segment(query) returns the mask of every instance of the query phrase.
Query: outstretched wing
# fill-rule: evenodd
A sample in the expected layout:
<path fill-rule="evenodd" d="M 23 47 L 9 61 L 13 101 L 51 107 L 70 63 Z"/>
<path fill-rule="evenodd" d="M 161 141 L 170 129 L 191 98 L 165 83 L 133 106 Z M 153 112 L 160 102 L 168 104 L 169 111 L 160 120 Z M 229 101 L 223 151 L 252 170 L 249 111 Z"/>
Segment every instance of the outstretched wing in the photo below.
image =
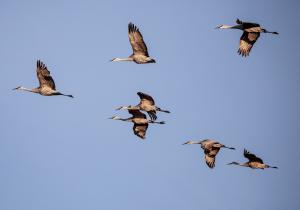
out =
<path fill-rule="evenodd" d="M 215 156 L 213 156 L 205 155 L 205 159 L 206 163 L 209 168 L 214 168 L 215 164 Z"/>
<path fill-rule="evenodd" d="M 259 32 L 244 32 L 241 37 L 240 39 L 240 43 L 238 51 L 239 54 L 246 57 L 247 56 L 248 56 L 254 44 L 258 38 L 259 38 L 260 34 Z"/>
<path fill-rule="evenodd" d="M 128 32 L 129 40 L 133 50 L 133 53 L 135 54 L 146 55 L 144 56 L 150 57 L 149 56 L 148 52 L 147 47 L 143 39 L 142 35 L 139 30 L 133 23 L 129 23 L 128 28 Z"/>
<path fill-rule="evenodd" d="M 215 165 L 215 158 L 218 153 L 220 149 L 220 147 L 214 147 L 212 144 L 212 146 L 205 149 L 204 149 L 206 164 L 211 168 L 213 168 Z"/>
<path fill-rule="evenodd" d="M 37 76 L 39 81 L 40 87 L 46 87 L 46 86 L 51 88 L 51 89 L 55 90 L 55 84 L 53 79 L 50 74 L 50 70 L 49 72 L 46 66 L 42 61 L 38 60 L 37 63 Z"/>
<path fill-rule="evenodd" d="M 239 19 L 237 19 L 236 22 L 238 24 L 242 24 L 244 29 L 255 27 L 260 27 L 260 25 L 256 23 L 246 22 L 244 22 Z"/>
<path fill-rule="evenodd" d="M 155 105 L 155 101 L 154 100 L 151 96 L 141 92 L 136 93 L 139 95 L 140 99 L 140 105 L 144 105 L 153 106 Z M 147 111 L 148 114 L 151 119 L 151 120 L 155 120 L 157 119 L 156 112 L 155 110 L 150 110 L 152 111 Z"/>
<path fill-rule="evenodd" d="M 134 124 L 133 128 L 134 134 L 143 139 L 147 138 L 146 137 L 146 133 L 148 126 L 148 124 Z"/>
<path fill-rule="evenodd" d="M 155 105 L 155 101 L 154 100 L 151 96 L 141 92 L 139 92 L 137 93 L 141 100 L 141 102 L 146 103 L 148 103 L 150 105 Z"/>
<path fill-rule="evenodd" d="M 246 158 L 251 162 L 255 162 L 262 163 L 263 165 L 263 160 L 255 155 L 251 153 L 245 149 L 244 150 L 244 157 Z"/>
<path fill-rule="evenodd" d="M 142 118 L 146 119 L 147 118 L 146 115 L 139 110 L 131 109 L 128 110 L 129 114 L 133 115 L 134 118 Z"/>

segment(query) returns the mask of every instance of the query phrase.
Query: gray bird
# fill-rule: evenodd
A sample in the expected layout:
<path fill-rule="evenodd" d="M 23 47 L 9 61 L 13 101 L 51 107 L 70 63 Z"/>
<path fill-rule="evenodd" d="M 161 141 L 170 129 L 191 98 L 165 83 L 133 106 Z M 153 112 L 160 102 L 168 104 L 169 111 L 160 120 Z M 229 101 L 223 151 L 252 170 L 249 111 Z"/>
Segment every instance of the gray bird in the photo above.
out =
<path fill-rule="evenodd" d="M 50 72 L 42 61 L 38 60 L 37 63 L 37 70 L 36 68 L 37 75 L 39 82 L 39 87 L 31 89 L 26 88 L 21 86 L 18 87 L 13 89 L 14 90 L 25 91 L 36 93 L 45 96 L 54 96 L 58 95 L 67 96 L 73 98 L 73 96 L 72 95 L 68 95 L 61 93 L 58 91 L 56 89 L 54 81 L 50 74 Z"/>
<path fill-rule="evenodd" d="M 138 92 L 137 94 L 140 98 L 140 102 L 138 105 L 134 106 L 131 105 L 127 106 L 121 106 L 116 109 L 117 110 L 141 110 L 147 112 L 151 120 L 155 120 L 157 119 L 156 112 L 157 111 L 168 113 L 170 113 L 170 111 L 166 110 L 164 110 L 156 106 L 155 103 L 154 99 L 149 95 L 141 92 Z"/>
<path fill-rule="evenodd" d="M 273 168 L 278 169 L 278 167 L 274 166 L 270 166 L 264 163 L 262 159 L 251 153 L 245 149 L 244 150 L 244 157 L 248 159 L 250 161 L 243 163 L 232 162 L 227 165 L 231 165 L 232 164 L 247 167 L 249 167 L 253 169 L 258 169 Z"/>
<path fill-rule="evenodd" d="M 128 34 L 130 43 L 132 47 L 133 52 L 132 56 L 131 54 L 128 58 L 114 58 L 111 60 L 112 62 L 127 61 L 132 61 L 138 64 L 155 63 L 156 61 L 152 58 L 149 56 L 147 47 L 143 39 L 143 37 L 141 33 L 138 28 L 133 23 L 129 23 L 128 28 Z"/>
<path fill-rule="evenodd" d="M 272 32 L 268 31 L 260 26 L 259 24 L 255 23 L 248 22 L 244 22 L 238 19 L 236 21 L 237 25 L 234 26 L 220 25 L 215 29 L 238 29 L 243 31 L 243 33 L 240 39 L 240 43 L 238 51 L 238 53 L 244 57 L 248 56 L 255 42 L 256 42 L 260 35 L 260 33 L 264 33 L 279 34 L 276 32 Z"/>
<path fill-rule="evenodd" d="M 129 118 L 124 118 L 126 119 L 116 116 L 114 116 L 110 118 L 109 119 L 125 121 L 134 123 L 133 130 L 134 134 L 141 138 L 141 139 L 145 139 L 146 137 L 146 133 L 149 123 L 156 124 L 165 124 L 165 122 L 164 121 L 158 122 L 152 120 L 148 120 L 145 114 L 138 110 L 128 110 L 128 112 L 133 116 Z"/>
<path fill-rule="evenodd" d="M 225 148 L 234 150 L 236 149 L 232 147 L 228 147 L 216 141 L 208 139 L 205 139 L 201 141 L 188 141 L 183 144 L 183 145 L 190 144 L 200 144 L 202 149 L 204 150 L 205 158 L 206 163 L 209 168 L 214 168 L 215 164 L 215 160 L 216 156 L 221 148 Z"/>

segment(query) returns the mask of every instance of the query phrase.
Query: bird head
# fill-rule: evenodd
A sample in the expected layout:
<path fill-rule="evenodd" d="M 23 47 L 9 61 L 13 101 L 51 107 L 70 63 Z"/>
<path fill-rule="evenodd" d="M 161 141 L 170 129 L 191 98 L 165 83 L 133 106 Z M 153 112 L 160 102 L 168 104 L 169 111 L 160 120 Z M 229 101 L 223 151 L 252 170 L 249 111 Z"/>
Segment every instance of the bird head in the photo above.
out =
<path fill-rule="evenodd" d="M 114 58 L 109 61 L 111 62 L 118 61 L 118 58 Z"/>
<path fill-rule="evenodd" d="M 200 144 L 200 142 L 190 141 L 188 141 L 182 144 L 183 145 L 184 145 L 189 144 L 187 145 L 194 144 Z"/>
<path fill-rule="evenodd" d="M 223 26 L 224 25 L 219 25 L 214 29 L 221 29 Z"/>
<path fill-rule="evenodd" d="M 22 90 L 24 88 L 21 86 L 19 86 L 17 87 L 11 90 Z"/>
<path fill-rule="evenodd" d="M 113 116 L 107 119 L 120 120 L 121 118 L 117 116 Z"/>

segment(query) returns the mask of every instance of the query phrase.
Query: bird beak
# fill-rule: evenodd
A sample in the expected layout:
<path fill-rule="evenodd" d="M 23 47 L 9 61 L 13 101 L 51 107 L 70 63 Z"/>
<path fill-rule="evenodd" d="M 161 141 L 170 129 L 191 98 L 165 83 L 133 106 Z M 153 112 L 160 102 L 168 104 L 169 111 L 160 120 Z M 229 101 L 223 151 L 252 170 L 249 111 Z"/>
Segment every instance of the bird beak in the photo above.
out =
<path fill-rule="evenodd" d="M 20 87 L 21 86 L 11 89 L 13 90 L 18 90 Z"/>
<path fill-rule="evenodd" d="M 186 142 L 181 145 L 185 145 L 189 143 L 187 142 Z"/>

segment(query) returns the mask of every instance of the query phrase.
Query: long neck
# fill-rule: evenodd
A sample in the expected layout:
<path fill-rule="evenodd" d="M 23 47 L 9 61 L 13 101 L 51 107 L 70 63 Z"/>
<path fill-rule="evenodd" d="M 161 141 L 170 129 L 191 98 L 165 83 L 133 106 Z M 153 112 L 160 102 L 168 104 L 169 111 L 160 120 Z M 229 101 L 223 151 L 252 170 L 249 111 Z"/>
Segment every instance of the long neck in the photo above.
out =
<path fill-rule="evenodd" d="M 132 122 L 132 118 L 125 118 L 127 119 L 124 118 L 116 117 L 112 119 L 117 120 L 129 122 Z"/>
<path fill-rule="evenodd" d="M 129 57 L 127 58 L 116 58 L 112 59 L 113 62 L 126 61 L 133 61 L 133 58 Z"/>
<path fill-rule="evenodd" d="M 131 105 L 127 106 L 121 106 L 116 109 L 118 110 L 139 110 L 141 109 L 137 106 L 134 106 Z"/>
<path fill-rule="evenodd" d="M 40 93 L 39 89 L 37 88 L 29 89 L 24 87 L 20 87 L 19 90 L 30 92 L 36 93 Z"/>
<path fill-rule="evenodd" d="M 239 25 L 232 26 L 224 25 L 221 26 L 220 29 L 241 29 L 242 30 L 243 29 L 242 25 L 239 24 Z"/>

